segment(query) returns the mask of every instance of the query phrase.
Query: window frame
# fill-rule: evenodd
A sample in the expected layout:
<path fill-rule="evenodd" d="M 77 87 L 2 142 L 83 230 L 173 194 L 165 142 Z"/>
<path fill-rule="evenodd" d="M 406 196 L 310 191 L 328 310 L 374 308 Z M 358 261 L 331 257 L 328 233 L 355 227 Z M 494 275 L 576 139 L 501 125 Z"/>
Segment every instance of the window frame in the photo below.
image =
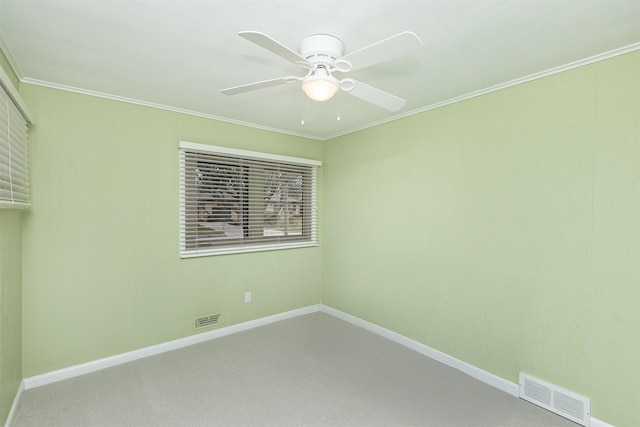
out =
<path fill-rule="evenodd" d="M 32 123 L 27 109 L 19 96 L 8 82 L 9 78 L 0 67 L 0 99 L 2 115 L 0 119 L 0 131 L 2 135 L 0 142 L 0 208 L 7 209 L 25 209 L 30 207 L 27 141 L 27 125 Z"/>
<path fill-rule="evenodd" d="M 184 141 L 180 141 L 178 146 L 179 152 L 179 229 L 180 257 L 185 258 L 275 250 L 318 246 L 318 173 L 318 169 L 321 165 L 321 161 L 280 155 Z M 187 246 L 188 234 L 187 229 L 196 219 L 192 217 L 188 219 L 187 206 L 187 155 L 192 156 L 200 154 L 204 156 L 210 155 L 226 157 L 241 161 L 254 161 L 270 163 L 277 165 L 291 165 L 304 168 L 308 176 L 311 187 L 308 193 L 309 198 L 304 204 L 302 209 L 310 211 L 306 221 L 310 221 L 308 234 L 302 233 L 302 238 L 276 242 L 268 238 L 251 240 L 244 236 L 235 242 L 231 239 L 220 245 L 192 248 Z M 250 168 L 257 166 L 246 166 Z"/>

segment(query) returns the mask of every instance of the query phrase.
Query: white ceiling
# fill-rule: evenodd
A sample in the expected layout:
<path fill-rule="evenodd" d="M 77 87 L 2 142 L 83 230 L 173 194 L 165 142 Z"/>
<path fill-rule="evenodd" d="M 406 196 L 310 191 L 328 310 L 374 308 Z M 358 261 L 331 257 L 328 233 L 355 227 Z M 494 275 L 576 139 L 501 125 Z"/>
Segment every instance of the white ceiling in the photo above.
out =
<path fill-rule="evenodd" d="M 322 140 L 398 118 L 455 100 L 618 53 L 640 49 L 640 0 L 466 0 L 356 0 L 270 0 L 0 0 L 0 37 L 10 62 L 21 81 L 121 99 Z M 352 72 L 349 76 L 408 100 L 404 108 L 394 114 L 343 93 L 322 104 L 305 98 L 297 83 L 231 96 L 219 93 L 224 88 L 303 72 L 294 64 L 238 36 L 239 31 L 261 31 L 297 52 L 300 40 L 309 34 L 326 33 L 343 40 L 346 54 L 406 30 L 418 35 L 425 46 L 413 55 Z"/>

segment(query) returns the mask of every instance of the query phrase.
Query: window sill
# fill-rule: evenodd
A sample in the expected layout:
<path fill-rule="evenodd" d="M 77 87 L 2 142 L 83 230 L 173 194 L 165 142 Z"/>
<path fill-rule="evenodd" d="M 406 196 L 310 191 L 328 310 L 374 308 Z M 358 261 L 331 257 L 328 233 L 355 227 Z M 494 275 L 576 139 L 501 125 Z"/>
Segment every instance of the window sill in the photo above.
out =
<path fill-rule="evenodd" d="M 264 245 L 250 245 L 239 247 L 211 248 L 191 250 L 181 250 L 180 255 L 181 259 L 207 256 L 222 255 L 267 251 L 299 248 L 320 246 L 318 242 L 296 242 L 294 243 Z"/>

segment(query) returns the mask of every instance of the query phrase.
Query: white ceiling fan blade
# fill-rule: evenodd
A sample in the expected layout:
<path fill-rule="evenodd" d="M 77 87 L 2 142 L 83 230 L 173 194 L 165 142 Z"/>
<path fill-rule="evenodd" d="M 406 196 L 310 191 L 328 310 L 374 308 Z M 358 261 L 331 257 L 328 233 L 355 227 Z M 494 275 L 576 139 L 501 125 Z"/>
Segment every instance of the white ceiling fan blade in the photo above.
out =
<path fill-rule="evenodd" d="M 353 52 L 342 57 L 341 60 L 347 60 L 352 66 L 351 70 L 356 70 L 412 54 L 423 46 L 422 42 L 416 34 L 410 31 L 406 31 L 373 44 Z"/>
<path fill-rule="evenodd" d="M 391 94 L 356 80 L 348 79 L 344 80 L 349 80 L 353 87 L 344 91 L 349 94 L 373 104 L 390 111 L 397 111 L 404 107 L 407 102 L 403 99 Z"/>
<path fill-rule="evenodd" d="M 233 95 L 246 92 L 269 87 L 276 86 L 283 84 L 291 83 L 295 82 L 299 80 L 299 78 L 294 76 L 290 76 L 286 77 L 283 77 L 262 81 L 252 83 L 228 88 L 221 90 L 222 93 L 226 95 Z"/>
<path fill-rule="evenodd" d="M 281 44 L 264 33 L 252 31 L 244 31 L 239 33 L 240 36 L 254 43 L 259 46 L 272 52 L 294 63 L 302 62 L 308 64 L 307 60 L 296 52 Z"/>

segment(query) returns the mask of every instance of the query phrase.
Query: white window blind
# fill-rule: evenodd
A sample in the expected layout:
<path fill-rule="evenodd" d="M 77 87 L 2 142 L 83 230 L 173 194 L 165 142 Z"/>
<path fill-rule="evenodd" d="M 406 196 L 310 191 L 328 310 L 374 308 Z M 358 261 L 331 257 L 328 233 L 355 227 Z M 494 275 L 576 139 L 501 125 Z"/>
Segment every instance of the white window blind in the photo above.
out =
<path fill-rule="evenodd" d="M 316 161 L 191 143 L 180 142 L 180 236 L 182 257 L 311 246 L 317 244 L 317 168 L 321 163 Z"/>
<path fill-rule="evenodd" d="M 9 208 L 25 208 L 29 206 L 27 158 L 27 129 L 25 119 L 4 89 L 0 85 L 0 207 Z"/>

